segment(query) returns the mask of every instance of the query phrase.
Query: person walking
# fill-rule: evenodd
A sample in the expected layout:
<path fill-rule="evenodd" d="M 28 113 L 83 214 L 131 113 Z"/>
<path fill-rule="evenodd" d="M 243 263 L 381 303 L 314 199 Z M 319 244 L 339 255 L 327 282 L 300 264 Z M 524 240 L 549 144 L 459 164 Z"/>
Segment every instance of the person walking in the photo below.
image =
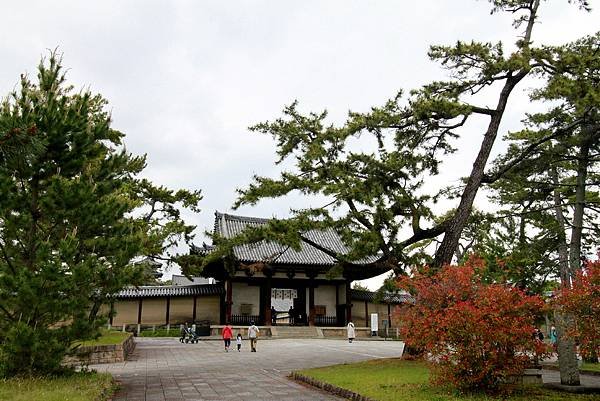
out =
<path fill-rule="evenodd" d="M 277 325 L 277 312 L 273 305 L 272 307 L 271 305 L 271 315 L 272 325 Z"/>
<path fill-rule="evenodd" d="M 241 351 L 242 341 L 242 337 L 241 333 L 238 333 L 236 339 L 237 349 L 239 353 Z"/>
<path fill-rule="evenodd" d="M 231 343 L 231 339 L 233 335 L 231 326 L 227 323 L 223 329 L 222 334 L 222 335 L 224 342 L 225 351 L 228 352 Z"/>
<path fill-rule="evenodd" d="M 257 339 L 260 331 L 253 321 L 250 322 L 250 326 L 248 329 L 248 334 L 249 340 L 250 340 L 251 352 L 256 352 Z"/>
<path fill-rule="evenodd" d="M 180 336 L 179 341 L 182 343 L 184 343 L 185 338 L 187 334 L 187 328 L 188 324 L 186 321 L 185 324 L 180 326 Z"/>
<path fill-rule="evenodd" d="M 351 343 L 352 343 L 355 337 L 355 327 L 353 323 L 351 322 L 349 322 L 347 326 L 347 336 L 350 344 Z"/>
<path fill-rule="evenodd" d="M 554 352 L 556 352 L 557 342 L 557 331 L 555 326 L 551 326 L 550 332 L 549 335 L 550 342 L 553 348 Z"/>

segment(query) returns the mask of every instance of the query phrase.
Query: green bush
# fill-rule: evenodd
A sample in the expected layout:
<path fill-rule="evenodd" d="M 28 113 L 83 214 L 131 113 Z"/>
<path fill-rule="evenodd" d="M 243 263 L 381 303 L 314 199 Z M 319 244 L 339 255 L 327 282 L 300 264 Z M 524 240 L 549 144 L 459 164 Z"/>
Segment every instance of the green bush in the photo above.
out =
<path fill-rule="evenodd" d="M 9 377 L 19 373 L 30 374 L 36 372 L 44 372 L 49 375 L 65 370 L 61 363 L 68 348 L 66 330 L 62 328 L 56 329 L 51 329 L 42 326 L 32 327 L 22 322 L 18 322 L 9 328 L 3 337 L 0 349 L 0 377 Z"/>

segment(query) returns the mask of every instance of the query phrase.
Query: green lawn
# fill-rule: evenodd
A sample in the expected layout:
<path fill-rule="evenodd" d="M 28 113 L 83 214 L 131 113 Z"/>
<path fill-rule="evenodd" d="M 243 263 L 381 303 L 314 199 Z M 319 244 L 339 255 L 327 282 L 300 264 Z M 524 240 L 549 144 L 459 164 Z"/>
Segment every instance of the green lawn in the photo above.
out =
<path fill-rule="evenodd" d="M 596 372 L 600 372 L 600 363 L 583 363 L 581 367 L 580 366 L 580 370 L 587 370 Z"/>
<path fill-rule="evenodd" d="M 484 395 L 461 395 L 451 390 L 432 386 L 429 382 L 429 370 L 424 363 L 416 361 L 408 361 L 397 359 L 384 359 L 351 364 L 337 365 L 328 367 L 304 370 L 298 373 L 348 389 L 367 397 L 382 401 L 393 401 L 397 400 L 410 401 L 472 401 L 495 400 L 499 399 Z M 536 400 L 541 401 L 569 401 L 598 400 L 598 395 L 576 395 L 554 392 L 550 390 L 530 386 L 519 390 L 507 399 L 514 401 Z"/>
<path fill-rule="evenodd" d="M 125 333 L 118 331 L 112 331 L 104 330 L 99 338 L 95 340 L 89 340 L 76 342 L 75 345 L 89 346 L 104 345 L 110 345 L 119 344 L 123 342 L 128 336 L 129 338 L 130 333 Z"/>
<path fill-rule="evenodd" d="M 155 331 L 149 330 L 144 330 L 140 332 L 140 336 L 143 337 L 178 337 L 180 336 L 180 332 L 179 328 L 172 328 L 168 331 L 165 329 L 156 329 Z"/>
<path fill-rule="evenodd" d="M 0 401 L 101 401 L 108 400 L 112 393 L 116 390 L 116 386 L 110 374 L 102 373 L 103 374 L 86 372 L 87 373 L 79 373 L 64 377 L 50 378 L 37 378 L 0 380 Z"/>
<path fill-rule="evenodd" d="M 587 371 L 600 372 L 600 363 L 588 363 L 584 362 L 580 367 L 580 372 L 585 373 L 585 371 Z M 558 363 L 552 363 L 551 366 L 558 367 Z"/>

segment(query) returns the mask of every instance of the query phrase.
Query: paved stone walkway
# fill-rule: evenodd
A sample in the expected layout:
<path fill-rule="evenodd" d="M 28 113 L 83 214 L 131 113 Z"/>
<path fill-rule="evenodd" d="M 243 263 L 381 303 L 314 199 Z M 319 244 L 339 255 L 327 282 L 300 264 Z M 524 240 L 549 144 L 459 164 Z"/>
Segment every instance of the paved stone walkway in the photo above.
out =
<path fill-rule="evenodd" d="M 357 341 L 351 344 L 343 340 L 322 340 L 316 339 L 294 340 L 290 339 L 270 340 L 259 340 L 257 353 L 249 353 L 249 342 L 244 340 L 242 352 L 232 351 L 225 353 L 221 341 L 202 341 L 197 344 L 180 344 L 177 339 L 138 338 L 134 354 L 124 363 L 90 366 L 100 371 L 109 371 L 121 384 L 121 390 L 114 396 L 114 401 L 229 400 L 243 401 L 280 400 L 298 400 L 340 400 L 330 395 L 296 383 L 287 379 L 286 375 L 293 370 L 372 359 L 401 356 L 404 343 L 395 341 Z"/>

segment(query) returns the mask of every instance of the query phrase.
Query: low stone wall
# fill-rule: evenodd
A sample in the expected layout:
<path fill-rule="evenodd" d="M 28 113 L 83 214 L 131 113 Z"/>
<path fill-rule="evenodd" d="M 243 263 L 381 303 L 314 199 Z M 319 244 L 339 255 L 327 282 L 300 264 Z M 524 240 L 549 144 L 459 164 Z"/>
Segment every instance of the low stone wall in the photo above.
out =
<path fill-rule="evenodd" d="M 329 383 L 322 382 L 316 379 L 302 375 L 296 372 L 292 372 L 289 376 L 293 380 L 304 383 L 322 390 L 337 396 L 344 398 L 348 400 L 359 401 L 377 401 L 370 398 L 359 394 L 352 391 L 334 385 Z"/>
<path fill-rule="evenodd" d="M 131 335 L 120 344 L 89 346 L 80 346 L 75 354 L 64 359 L 64 365 L 72 366 L 98 364 L 122 362 L 126 360 L 128 356 L 135 348 L 135 343 L 133 335 Z"/>
<path fill-rule="evenodd" d="M 346 327 L 320 327 L 323 333 L 324 337 L 329 338 L 327 337 L 347 338 L 347 331 Z M 371 333 L 370 328 L 366 327 L 355 327 L 355 332 L 356 338 L 363 338 L 370 337 Z"/>

